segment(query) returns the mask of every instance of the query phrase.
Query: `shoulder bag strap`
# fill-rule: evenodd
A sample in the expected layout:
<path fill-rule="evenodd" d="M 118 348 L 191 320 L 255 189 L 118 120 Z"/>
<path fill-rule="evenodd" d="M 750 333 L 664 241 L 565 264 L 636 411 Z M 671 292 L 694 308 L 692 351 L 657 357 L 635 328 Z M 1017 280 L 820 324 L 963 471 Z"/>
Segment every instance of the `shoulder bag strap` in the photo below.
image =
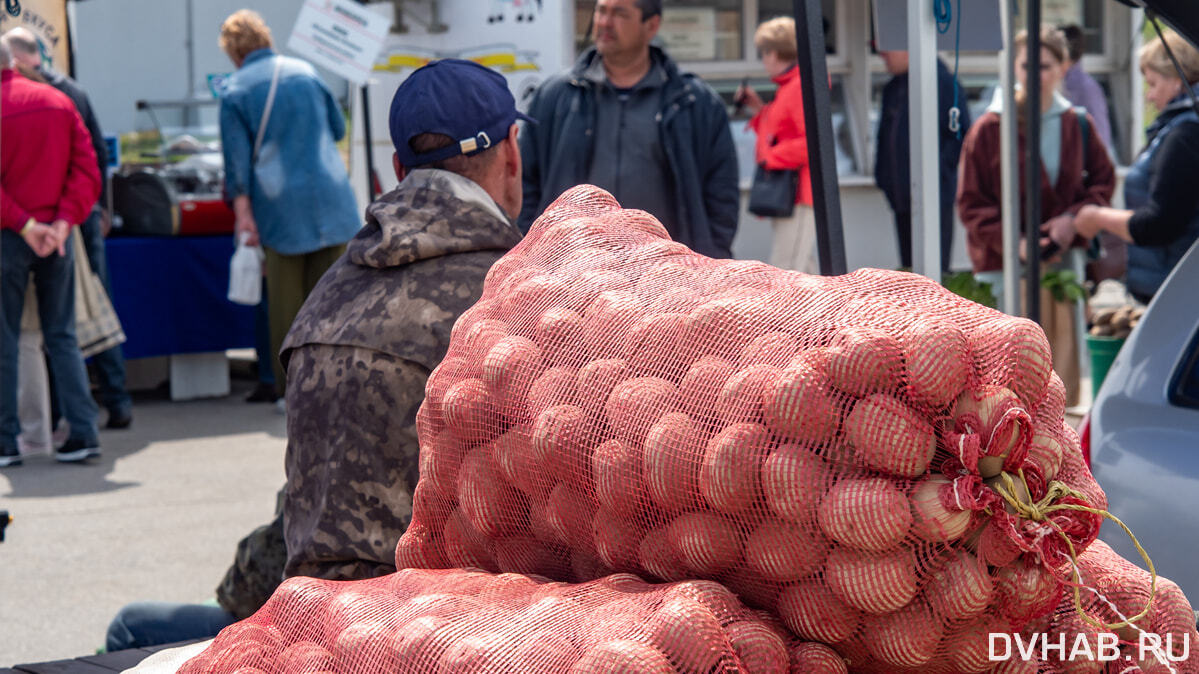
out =
<path fill-rule="evenodd" d="M 275 61 L 271 84 L 265 104 L 263 113 L 258 130 L 252 154 L 252 161 L 256 161 L 270 117 L 276 93 L 281 65 L 281 56 L 275 55 L 274 59 Z"/>
<path fill-rule="evenodd" d="M 1085 184 L 1089 176 L 1088 166 L 1089 160 L 1089 122 L 1085 108 L 1075 106 L 1074 111 L 1080 128 L 1082 139 L 1082 177 Z"/>

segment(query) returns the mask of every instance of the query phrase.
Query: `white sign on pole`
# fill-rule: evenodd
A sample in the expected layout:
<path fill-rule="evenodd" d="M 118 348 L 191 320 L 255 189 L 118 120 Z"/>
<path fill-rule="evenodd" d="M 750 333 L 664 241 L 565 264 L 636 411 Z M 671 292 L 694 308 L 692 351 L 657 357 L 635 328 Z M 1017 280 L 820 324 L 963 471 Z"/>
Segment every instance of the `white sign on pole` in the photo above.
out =
<path fill-rule="evenodd" d="M 389 18 L 348 0 L 305 0 L 287 45 L 295 53 L 359 85 L 365 84 L 370 78 L 376 58 L 381 50 L 390 28 Z"/>

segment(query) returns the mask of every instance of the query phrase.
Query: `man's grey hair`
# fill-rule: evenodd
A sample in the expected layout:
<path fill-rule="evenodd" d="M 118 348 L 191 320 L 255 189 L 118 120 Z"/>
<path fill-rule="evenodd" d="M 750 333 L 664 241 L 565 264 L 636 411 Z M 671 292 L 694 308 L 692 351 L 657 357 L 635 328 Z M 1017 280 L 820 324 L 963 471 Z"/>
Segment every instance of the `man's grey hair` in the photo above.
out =
<path fill-rule="evenodd" d="M 19 52 L 27 54 L 36 54 L 40 55 L 39 45 L 36 37 L 31 31 L 24 27 L 18 26 L 6 32 L 3 37 L 11 56 L 12 52 Z"/>
<path fill-rule="evenodd" d="M 644 21 L 662 14 L 663 4 L 662 0 L 636 0 L 635 3 L 642 11 L 642 20 Z"/>
<path fill-rule="evenodd" d="M 410 171 L 417 169 L 439 169 L 456 173 L 479 183 L 485 178 L 494 160 L 499 156 L 497 144 L 472 156 L 456 155 L 450 158 L 412 167 L 404 167 Z M 456 142 L 448 135 L 432 133 L 422 133 L 409 140 L 409 147 L 416 153 L 423 154 L 447 147 Z"/>
<path fill-rule="evenodd" d="M 0 69 L 10 68 L 12 64 L 11 61 L 11 56 L 7 42 L 8 42 L 6 38 L 0 37 Z"/>

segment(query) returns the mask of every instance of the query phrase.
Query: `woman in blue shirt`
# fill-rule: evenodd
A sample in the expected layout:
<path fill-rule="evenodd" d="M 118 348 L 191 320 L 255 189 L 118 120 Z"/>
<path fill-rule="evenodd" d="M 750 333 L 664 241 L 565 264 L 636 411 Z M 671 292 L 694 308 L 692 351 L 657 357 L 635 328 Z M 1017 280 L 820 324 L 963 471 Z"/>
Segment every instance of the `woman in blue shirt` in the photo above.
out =
<path fill-rule="evenodd" d="M 219 45 L 237 67 L 221 97 L 220 120 L 227 197 L 233 201 L 237 236 L 247 235 L 251 245 L 260 243 L 266 254 L 267 295 L 270 317 L 272 364 L 281 393 L 286 383 L 277 355 L 287 331 L 308 294 L 361 226 L 357 204 L 336 142 L 345 136 L 345 123 L 341 109 L 309 63 L 275 53 L 269 28 L 255 11 L 241 9 L 227 18 L 221 28 Z"/>

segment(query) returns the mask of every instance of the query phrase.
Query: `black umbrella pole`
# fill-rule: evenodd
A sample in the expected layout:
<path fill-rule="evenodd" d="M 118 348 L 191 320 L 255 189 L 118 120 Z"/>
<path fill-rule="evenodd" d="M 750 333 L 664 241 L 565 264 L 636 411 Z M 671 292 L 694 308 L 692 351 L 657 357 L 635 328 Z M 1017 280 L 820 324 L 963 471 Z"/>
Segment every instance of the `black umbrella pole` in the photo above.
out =
<path fill-rule="evenodd" d="M 1026 108 L 1026 153 L 1024 183 L 1025 201 L 1025 240 L 1027 279 L 1026 284 L 1026 316 L 1040 324 L 1040 272 L 1041 176 L 1041 95 L 1042 91 L 1040 75 L 1041 53 L 1040 27 L 1041 21 L 1041 0 L 1028 0 L 1027 55 L 1026 85 L 1027 89 Z"/>
<path fill-rule="evenodd" d="M 839 196 L 838 176 L 836 171 L 829 82 L 825 53 L 822 7 L 820 0 L 794 0 L 794 8 L 798 49 L 798 62 L 802 84 L 804 116 L 806 122 L 810 170 L 813 192 L 813 206 L 821 275 L 839 275 L 847 272 L 847 266 Z"/>

